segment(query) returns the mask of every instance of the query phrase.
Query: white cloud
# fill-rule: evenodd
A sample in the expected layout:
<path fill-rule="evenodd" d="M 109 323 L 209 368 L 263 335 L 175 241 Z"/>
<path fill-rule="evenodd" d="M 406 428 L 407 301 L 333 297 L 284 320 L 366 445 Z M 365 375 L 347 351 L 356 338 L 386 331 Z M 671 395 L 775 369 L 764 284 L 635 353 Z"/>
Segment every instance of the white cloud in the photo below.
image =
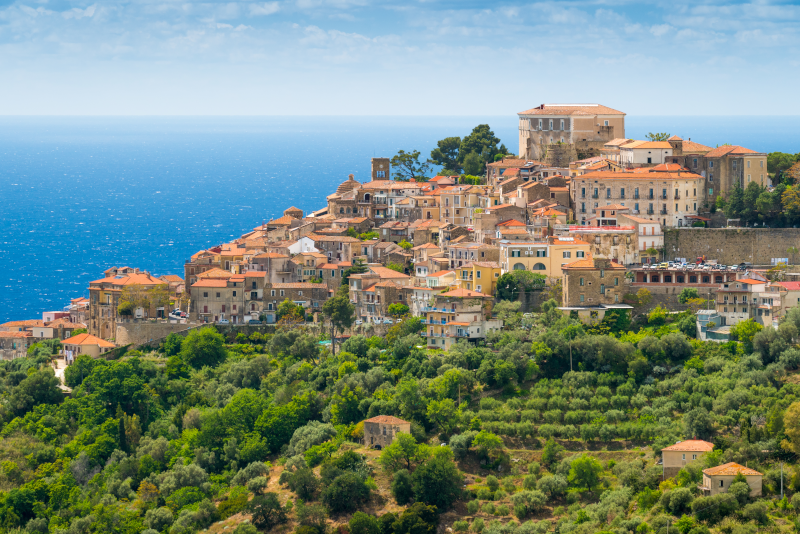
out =
<path fill-rule="evenodd" d="M 216 23 L 216 28 L 219 29 L 232 29 L 233 27 L 232 25 L 223 23 Z"/>
<path fill-rule="evenodd" d="M 62 16 L 66 19 L 73 19 L 71 18 L 80 19 L 86 17 L 90 18 L 94 15 L 97 5 L 98 4 L 94 4 L 84 9 L 74 8 L 68 11 L 62 12 Z"/>
<path fill-rule="evenodd" d="M 656 25 L 650 27 L 650 33 L 657 37 L 660 37 L 668 33 L 674 29 L 673 27 L 668 24 L 662 24 Z"/>
<path fill-rule="evenodd" d="M 250 5 L 250 16 L 266 16 L 274 14 L 280 11 L 280 7 L 279 2 L 275 1 L 271 2 L 267 2 L 262 4 L 254 4 Z"/>

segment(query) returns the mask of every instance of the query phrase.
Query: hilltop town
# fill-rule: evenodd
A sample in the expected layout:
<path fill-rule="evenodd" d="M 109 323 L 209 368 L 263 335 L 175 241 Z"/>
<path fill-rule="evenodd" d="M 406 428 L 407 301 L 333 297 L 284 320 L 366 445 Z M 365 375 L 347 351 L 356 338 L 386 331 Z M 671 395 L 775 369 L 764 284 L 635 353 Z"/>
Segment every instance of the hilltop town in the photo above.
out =
<path fill-rule="evenodd" d="M 519 154 L 510 154 L 483 124 L 466 138 L 446 138 L 430 156 L 443 170 L 428 178 L 416 151 L 370 160 L 371 180 L 345 179 L 310 213 L 293 206 L 228 243 L 207 244 L 184 262 L 183 273 L 158 276 L 142 267 L 110 266 L 64 309 L 0 325 L 0 529 L 20 533 L 157 533 L 458 534 L 742 534 L 796 532 L 800 524 L 800 276 L 797 266 L 800 155 L 765 154 L 737 145 L 710 146 L 663 132 L 638 140 L 625 137 L 625 113 L 598 104 L 544 104 L 519 114 Z"/>
<path fill-rule="evenodd" d="M 98 354 L 117 345 L 164 337 L 170 329 L 127 335 L 129 322 L 158 320 L 178 325 L 214 323 L 228 325 L 275 324 L 280 318 L 279 306 L 286 301 L 302 307 L 307 320 L 319 321 L 322 307 L 339 289 L 345 276 L 349 282 L 349 299 L 355 307 L 354 327 L 392 324 L 403 312 L 426 319 L 428 345 L 445 348 L 460 337 L 476 342 L 498 326 L 496 319 L 483 315 L 464 321 L 459 306 L 466 299 L 498 300 L 498 282 L 507 292 L 511 283 L 526 311 L 534 311 L 551 289 L 557 294 L 562 310 L 588 322 L 601 321 L 608 310 L 642 313 L 659 304 L 671 310 L 687 309 L 686 295 L 705 298 L 699 324 L 704 337 L 727 341 L 731 327 L 748 318 L 770 328 L 798 300 L 800 275 L 780 271 L 778 277 L 769 276 L 769 269 L 789 263 L 799 239 L 782 233 L 742 234 L 737 231 L 713 230 L 732 224 L 718 208 L 735 191 L 756 183 L 763 191 L 772 190 L 766 155 L 734 144 L 713 147 L 665 133 L 658 141 L 625 138 L 625 113 L 602 105 L 544 104 L 519 114 L 519 155 L 499 154 L 486 164 L 479 183 L 464 183 L 464 175 L 392 179 L 391 158 L 372 158 L 370 180 L 361 184 L 350 175 L 327 198 L 327 205 L 306 213 L 292 205 L 281 217 L 262 224 L 234 240 L 200 250 L 185 262 L 183 275 L 154 276 L 139 268 L 111 267 L 89 285 L 89 298 L 76 298 L 63 310 L 47 313 L 43 318 L 0 324 L 0 350 L 6 359 L 22 355 L 37 339 L 72 339 L 73 351 L 90 350 Z M 434 310 L 446 306 L 459 312 L 459 320 L 442 322 Z M 88 337 L 76 339 L 71 332 L 85 329 Z M 610 269 L 614 281 L 602 280 Z"/>

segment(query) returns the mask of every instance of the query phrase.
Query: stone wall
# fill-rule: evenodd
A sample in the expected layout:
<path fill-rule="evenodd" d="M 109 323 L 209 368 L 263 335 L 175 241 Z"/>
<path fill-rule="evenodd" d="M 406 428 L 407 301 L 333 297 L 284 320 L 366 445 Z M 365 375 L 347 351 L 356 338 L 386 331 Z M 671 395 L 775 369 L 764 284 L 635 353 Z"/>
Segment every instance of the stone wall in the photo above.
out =
<path fill-rule="evenodd" d="M 790 263 L 795 263 L 798 257 L 786 251 L 791 247 L 800 248 L 800 229 L 794 228 L 676 228 L 665 230 L 665 256 L 668 260 L 677 257 L 685 258 L 690 261 L 702 256 L 727 265 L 749 262 L 755 265 L 770 265 L 772 258 L 789 258 Z"/>
<path fill-rule="evenodd" d="M 139 346 L 152 340 L 164 338 L 171 333 L 178 332 L 189 329 L 198 324 L 192 323 L 183 324 L 177 323 L 142 321 L 116 321 L 116 335 L 115 340 L 117 345 L 130 345 Z"/>
<path fill-rule="evenodd" d="M 551 144 L 547 145 L 545 163 L 550 166 L 559 167 L 568 167 L 570 162 L 577 160 L 577 152 L 574 144 L 566 143 L 561 144 Z"/>

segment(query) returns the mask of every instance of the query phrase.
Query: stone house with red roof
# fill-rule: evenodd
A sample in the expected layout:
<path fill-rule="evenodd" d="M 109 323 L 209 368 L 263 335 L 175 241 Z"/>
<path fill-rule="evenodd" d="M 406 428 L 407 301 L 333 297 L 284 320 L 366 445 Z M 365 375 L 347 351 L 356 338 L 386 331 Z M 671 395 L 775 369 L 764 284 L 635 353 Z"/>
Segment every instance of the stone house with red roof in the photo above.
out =
<path fill-rule="evenodd" d="M 26 330 L 21 331 L 15 330 L 2 330 L 0 333 L 0 359 L 5 360 L 10 360 L 26 356 L 28 348 L 35 343 L 35 339 L 30 331 Z"/>
<path fill-rule="evenodd" d="M 592 256 L 569 263 L 561 267 L 563 274 L 563 311 L 577 311 L 580 319 L 585 322 L 601 321 L 607 309 L 628 309 L 632 307 L 622 302 L 624 294 L 628 292 L 626 284 L 626 267 L 607 258 Z"/>
<path fill-rule="evenodd" d="M 347 236 L 325 236 L 313 234 L 307 237 L 312 240 L 318 251 L 326 255 L 329 263 L 348 262 L 352 262 L 354 257 L 358 255 L 359 251 L 358 246 L 361 242 L 360 239 Z"/>
<path fill-rule="evenodd" d="M 83 353 L 91 357 L 96 358 L 116 348 L 115 344 L 87 333 L 83 333 L 64 340 L 62 343 L 64 351 L 70 351 L 75 359 Z"/>
<path fill-rule="evenodd" d="M 123 291 L 126 287 L 132 287 L 144 292 L 159 288 L 167 289 L 167 283 L 153 276 L 147 272 L 141 272 L 137 269 L 123 268 L 113 268 L 104 272 L 105 277 L 91 282 L 89 286 L 90 299 L 87 329 L 89 333 L 103 339 L 113 339 L 116 334 L 116 321 L 119 316 L 118 309 Z M 147 310 L 141 308 L 135 312 L 135 316 L 143 318 L 155 317 L 160 313 L 166 317 L 164 307 L 158 308 L 154 301 Z"/>
<path fill-rule="evenodd" d="M 363 444 L 368 447 L 380 450 L 384 447 L 390 445 L 398 433 L 402 432 L 407 434 L 411 434 L 411 423 L 393 416 L 380 415 L 363 421 L 364 433 Z"/>
<path fill-rule="evenodd" d="M 412 285 L 412 278 L 404 273 L 400 273 L 377 264 L 369 264 L 367 273 L 353 274 L 349 276 L 349 294 L 350 300 L 355 306 L 355 314 L 358 321 L 378 323 L 389 317 L 388 306 L 394 303 L 405 303 L 402 288 Z"/>
<path fill-rule="evenodd" d="M 663 480 L 673 477 L 685 466 L 693 461 L 699 460 L 714 449 L 714 444 L 703 440 L 692 439 L 678 442 L 662 449 Z"/>
<path fill-rule="evenodd" d="M 755 470 L 734 462 L 730 462 L 722 465 L 703 470 L 703 485 L 699 487 L 705 496 L 709 496 L 719 494 L 728 491 L 736 476 L 740 474 L 744 476 L 751 490 L 750 497 L 757 497 L 762 495 L 763 474 Z"/>

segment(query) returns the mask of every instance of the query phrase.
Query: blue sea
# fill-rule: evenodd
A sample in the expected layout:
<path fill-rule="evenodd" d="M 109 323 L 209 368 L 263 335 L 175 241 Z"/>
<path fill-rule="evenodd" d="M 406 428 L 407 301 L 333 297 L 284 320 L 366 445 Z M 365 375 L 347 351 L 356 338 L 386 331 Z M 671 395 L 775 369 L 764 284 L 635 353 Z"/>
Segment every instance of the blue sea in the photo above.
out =
<path fill-rule="evenodd" d="M 516 115 L 499 117 L 0 117 L 0 312 L 0 322 L 41 317 L 41 312 L 60 309 L 75 297 L 88 296 L 88 282 L 102 277 L 102 271 L 111 266 L 132 266 L 158 274 L 183 274 L 183 263 L 196 251 L 234 238 L 293 205 L 307 211 L 325 207 L 325 197 L 352 172 L 358 180 L 368 181 L 370 157 L 392 157 L 399 149 L 420 151 L 426 157 L 439 138 L 467 135 L 476 124 L 487 123 L 511 151 L 518 151 Z M 797 117 L 655 117 L 627 116 L 627 137 L 641 138 L 649 132 L 667 132 L 712 146 L 729 142 L 760 151 L 800 152 Z"/>

